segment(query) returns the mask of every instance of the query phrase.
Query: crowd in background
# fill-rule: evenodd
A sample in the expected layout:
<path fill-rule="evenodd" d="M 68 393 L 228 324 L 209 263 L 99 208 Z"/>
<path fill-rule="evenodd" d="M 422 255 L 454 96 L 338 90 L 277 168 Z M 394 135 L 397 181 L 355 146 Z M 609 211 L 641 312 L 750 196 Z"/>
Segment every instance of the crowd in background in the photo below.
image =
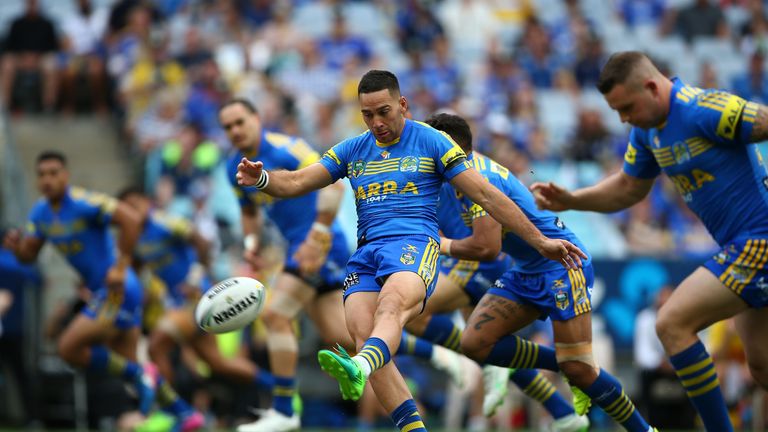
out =
<path fill-rule="evenodd" d="M 477 149 L 506 166 L 524 182 L 550 179 L 570 187 L 590 184 L 620 167 L 628 133 L 594 87 L 601 67 L 612 51 L 635 48 L 649 52 L 664 71 L 696 86 L 724 88 L 750 100 L 768 103 L 768 76 L 765 69 L 768 46 L 768 13 L 762 0 L 399 0 L 395 1 L 291 0 L 21 0 L 0 6 L 1 57 L 0 90 L 3 105 L 15 115 L 97 115 L 114 120 L 127 153 L 140 162 L 137 174 L 159 205 L 191 216 L 210 238 L 227 240 L 221 222 L 237 232 L 236 206 L 225 207 L 218 198 L 229 193 L 222 165 L 231 147 L 218 123 L 218 106 L 236 95 L 253 100 L 265 128 L 303 137 L 320 151 L 364 130 L 355 93 L 360 75 L 372 68 L 392 70 L 397 75 L 414 119 L 422 119 L 439 110 L 451 110 L 470 120 Z M 594 218 L 576 214 L 564 217 L 583 238 L 595 256 L 618 257 L 637 255 L 703 257 L 716 248 L 706 230 L 686 207 L 671 181 L 660 179 L 647 199 L 627 211 L 601 217 L 599 230 Z"/>

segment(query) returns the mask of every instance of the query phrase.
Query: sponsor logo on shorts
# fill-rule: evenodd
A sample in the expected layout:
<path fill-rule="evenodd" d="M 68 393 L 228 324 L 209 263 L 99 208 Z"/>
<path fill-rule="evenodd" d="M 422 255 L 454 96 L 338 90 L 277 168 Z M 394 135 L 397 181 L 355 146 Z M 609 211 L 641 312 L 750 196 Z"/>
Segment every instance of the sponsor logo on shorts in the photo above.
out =
<path fill-rule="evenodd" d="M 345 290 L 350 287 L 359 284 L 359 277 L 357 273 L 353 272 L 348 274 L 345 278 L 343 282 L 343 285 Z"/>
<path fill-rule="evenodd" d="M 577 288 L 576 289 L 574 293 L 574 302 L 577 306 L 578 305 L 585 303 L 587 300 L 586 287 L 582 286 Z"/>
<path fill-rule="evenodd" d="M 560 290 L 554 294 L 555 302 L 557 307 L 561 310 L 565 310 L 570 304 L 570 302 L 568 296 L 566 292 L 562 290 Z"/>
<path fill-rule="evenodd" d="M 415 263 L 415 257 L 414 257 L 412 252 L 405 252 L 401 255 L 400 260 L 401 262 L 406 265 L 411 265 Z"/>
<path fill-rule="evenodd" d="M 402 248 L 403 251 L 410 252 L 418 254 L 419 252 L 419 251 L 417 247 L 410 244 L 405 244 L 407 245 Z"/>
<path fill-rule="evenodd" d="M 565 287 L 565 284 L 563 279 L 557 279 L 553 281 L 552 289 L 561 289 Z"/>
<path fill-rule="evenodd" d="M 760 295 L 764 300 L 768 300 L 768 282 L 765 281 L 765 277 L 760 277 L 760 279 L 755 283 L 756 287 L 760 290 Z"/>

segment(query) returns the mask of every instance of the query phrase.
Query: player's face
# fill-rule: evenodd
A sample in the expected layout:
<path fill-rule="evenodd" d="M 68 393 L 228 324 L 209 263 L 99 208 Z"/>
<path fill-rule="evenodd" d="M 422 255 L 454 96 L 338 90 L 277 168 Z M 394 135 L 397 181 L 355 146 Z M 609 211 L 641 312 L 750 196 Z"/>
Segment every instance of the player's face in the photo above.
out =
<path fill-rule="evenodd" d="M 69 181 L 69 175 L 65 166 L 58 160 L 51 159 L 42 161 L 38 164 L 37 169 L 38 188 L 41 194 L 50 200 L 59 200 L 64 194 Z"/>
<path fill-rule="evenodd" d="M 261 134 L 261 124 L 258 115 L 249 111 L 241 104 L 237 103 L 228 106 L 221 110 L 219 117 L 220 123 L 226 133 L 228 138 L 238 150 L 245 151 L 253 150 Z"/>
<path fill-rule="evenodd" d="M 405 114 L 407 111 L 407 102 L 405 98 L 397 94 L 391 94 L 389 90 L 384 89 L 376 92 L 359 94 L 359 98 L 363 119 L 369 129 L 379 142 L 386 143 L 392 142 L 399 138 L 405 123 Z"/>
<path fill-rule="evenodd" d="M 655 83 L 649 82 L 644 85 L 635 87 L 630 85 L 619 84 L 615 85 L 611 91 L 604 96 L 610 107 L 618 113 L 622 122 L 627 123 L 633 126 L 646 129 L 655 127 L 661 124 L 665 120 L 659 95 L 658 89 Z"/>

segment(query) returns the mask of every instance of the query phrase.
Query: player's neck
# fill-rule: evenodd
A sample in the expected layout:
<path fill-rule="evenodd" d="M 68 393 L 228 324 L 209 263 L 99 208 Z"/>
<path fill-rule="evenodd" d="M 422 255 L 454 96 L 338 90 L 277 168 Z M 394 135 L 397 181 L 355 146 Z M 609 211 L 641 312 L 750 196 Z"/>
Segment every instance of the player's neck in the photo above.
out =
<path fill-rule="evenodd" d="M 249 158 L 255 157 L 258 155 L 260 147 L 260 138 L 258 138 L 246 148 L 242 149 L 241 151 L 245 157 L 251 159 Z"/>

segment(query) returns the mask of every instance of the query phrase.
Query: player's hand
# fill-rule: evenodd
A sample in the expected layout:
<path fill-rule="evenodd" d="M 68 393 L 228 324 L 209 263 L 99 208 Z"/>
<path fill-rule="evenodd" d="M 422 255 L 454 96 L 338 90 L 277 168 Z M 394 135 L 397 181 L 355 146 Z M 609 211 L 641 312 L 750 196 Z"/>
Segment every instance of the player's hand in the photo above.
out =
<path fill-rule="evenodd" d="M 266 265 L 265 261 L 256 250 L 249 249 L 245 249 L 243 253 L 243 257 L 244 261 L 248 263 L 253 271 L 256 272 L 264 269 Z"/>
<path fill-rule="evenodd" d="M 236 178 L 239 185 L 248 186 L 252 186 L 257 183 L 263 170 L 263 163 L 260 161 L 252 162 L 245 158 L 242 158 L 239 164 L 238 163 Z"/>
<path fill-rule="evenodd" d="M 554 211 L 562 211 L 567 210 L 571 207 L 567 204 L 572 196 L 568 190 L 551 182 L 536 182 L 529 187 L 533 195 L 536 203 L 539 209 L 542 209 Z"/>
<path fill-rule="evenodd" d="M 305 276 L 316 274 L 321 268 L 325 262 L 331 246 L 332 236 L 331 234 L 312 229 L 294 254 L 293 257 L 298 263 L 300 273 Z"/>
<path fill-rule="evenodd" d="M 543 256 L 551 260 L 556 261 L 568 269 L 573 269 L 581 267 L 582 263 L 581 258 L 586 259 L 589 257 L 575 245 L 563 239 L 552 239 L 546 238 L 537 249 Z"/>
<path fill-rule="evenodd" d="M 116 264 L 109 269 L 105 279 L 105 282 L 108 288 L 112 290 L 119 290 L 123 289 L 125 285 L 126 269 L 125 265 Z"/>
<path fill-rule="evenodd" d="M 15 252 L 19 249 L 21 242 L 21 232 L 17 229 L 9 229 L 6 233 L 3 239 L 3 248 Z"/>

